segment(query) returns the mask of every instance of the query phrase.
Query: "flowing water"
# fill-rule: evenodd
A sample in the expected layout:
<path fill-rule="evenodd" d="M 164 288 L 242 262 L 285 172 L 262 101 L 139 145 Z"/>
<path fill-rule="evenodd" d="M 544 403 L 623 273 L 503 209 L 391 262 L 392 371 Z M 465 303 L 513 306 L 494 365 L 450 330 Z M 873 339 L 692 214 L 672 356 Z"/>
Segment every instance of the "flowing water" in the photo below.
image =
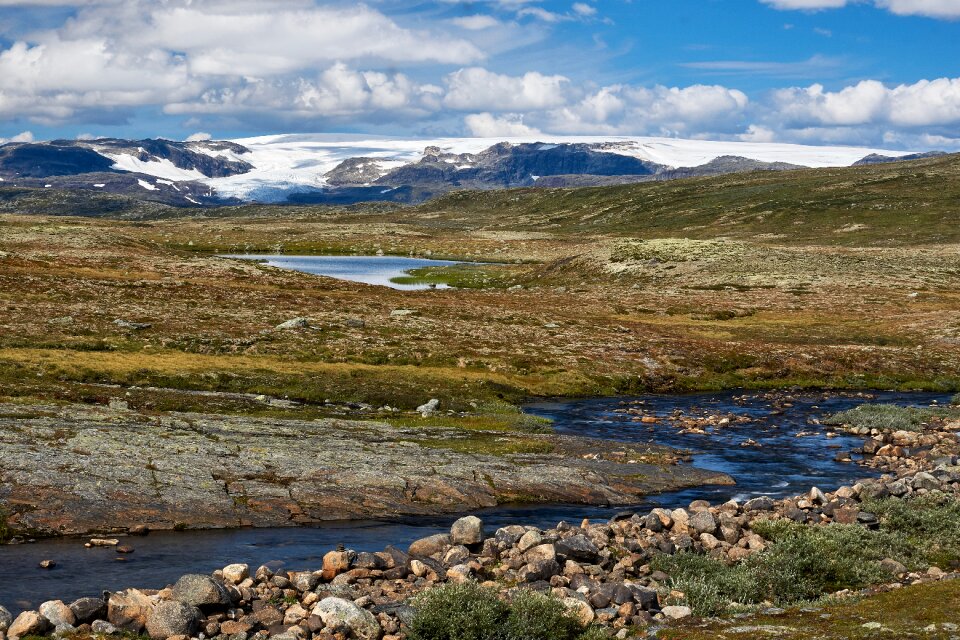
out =
<path fill-rule="evenodd" d="M 388 287 L 403 290 L 419 290 L 431 288 L 450 288 L 445 284 L 430 285 L 425 283 L 405 284 L 392 283 L 393 279 L 409 275 L 408 271 L 428 267 L 450 266 L 457 264 L 472 264 L 460 262 L 391 256 L 299 256 L 239 254 L 220 256 L 227 258 L 257 260 L 274 267 L 330 277 L 338 279 Z"/>
<path fill-rule="evenodd" d="M 703 394 L 572 400 L 528 405 L 527 411 L 554 419 L 557 432 L 632 442 L 655 443 L 692 451 L 694 465 L 727 473 L 736 480 L 737 486 L 707 486 L 651 496 L 633 508 L 646 511 L 655 506 L 680 507 L 700 498 L 716 502 L 732 498 L 745 499 L 759 494 L 780 497 L 801 493 L 813 485 L 829 490 L 871 475 L 870 470 L 855 464 L 835 461 L 836 453 L 860 445 L 861 439 L 843 436 L 828 439 L 812 420 L 868 401 L 922 406 L 950 401 L 944 394 L 879 392 L 868 397 L 831 394 Z M 69 599 L 127 587 L 160 588 L 188 572 L 206 573 L 234 562 L 297 569 L 318 569 L 324 554 L 340 543 L 357 550 L 377 551 L 390 544 L 403 548 L 416 539 L 448 528 L 456 516 L 377 522 L 339 522 L 311 528 L 178 532 L 156 532 L 147 537 L 124 540 L 137 550 L 123 560 L 111 549 L 86 549 L 78 539 L 55 540 L 29 544 L 0 546 L 0 603 L 12 611 L 33 607 L 48 599 Z M 480 513 L 489 532 L 507 524 L 524 524 L 547 528 L 562 520 L 578 522 L 583 518 L 606 519 L 626 508 L 573 505 L 527 505 L 498 507 Z M 705 434 L 684 433 L 665 422 L 655 425 L 639 423 L 623 410 L 640 406 L 650 414 L 664 416 L 680 411 L 691 416 L 729 415 L 749 417 L 751 422 L 727 426 Z M 47 558 L 58 563 L 52 571 L 38 569 L 38 563 Z M 761 446 L 740 446 L 751 439 Z"/>

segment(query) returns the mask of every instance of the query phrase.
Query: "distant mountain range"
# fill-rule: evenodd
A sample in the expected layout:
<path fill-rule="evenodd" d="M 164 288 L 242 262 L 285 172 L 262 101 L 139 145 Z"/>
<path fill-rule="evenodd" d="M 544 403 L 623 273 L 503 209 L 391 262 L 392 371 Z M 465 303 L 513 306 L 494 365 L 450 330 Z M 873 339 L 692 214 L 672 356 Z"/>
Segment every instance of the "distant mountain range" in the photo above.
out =
<path fill-rule="evenodd" d="M 543 139 L 460 139 L 418 140 L 310 135 L 282 135 L 231 141 L 194 141 L 98 139 L 5 144 L 0 147 L 0 188 L 13 187 L 88 190 L 126 195 L 183 207 L 248 202 L 349 204 L 364 201 L 418 202 L 452 190 L 527 187 L 600 186 L 755 171 L 776 171 L 810 167 L 845 166 L 930 157 L 943 152 L 913 153 L 860 148 L 628 137 L 550 137 Z"/>

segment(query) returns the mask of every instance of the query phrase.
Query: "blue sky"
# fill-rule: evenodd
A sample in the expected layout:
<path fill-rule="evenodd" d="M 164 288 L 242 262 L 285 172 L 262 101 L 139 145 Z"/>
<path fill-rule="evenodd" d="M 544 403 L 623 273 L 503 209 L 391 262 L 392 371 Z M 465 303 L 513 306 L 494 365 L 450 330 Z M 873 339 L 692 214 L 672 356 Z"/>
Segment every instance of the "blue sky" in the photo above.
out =
<path fill-rule="evenodd" d="M 0 139 L 101 136 L 182 138 L 207 134 L 219 138 L 286 132 L 354 132 L 405 136 L 547 134 L 650 135 L 831 144 L 840 143 L 919 149 L 960 147 L 960 0 L 600 0 L 576 2 L 522 0 L 343 3 L 301 0 L 0 0 Z"/>

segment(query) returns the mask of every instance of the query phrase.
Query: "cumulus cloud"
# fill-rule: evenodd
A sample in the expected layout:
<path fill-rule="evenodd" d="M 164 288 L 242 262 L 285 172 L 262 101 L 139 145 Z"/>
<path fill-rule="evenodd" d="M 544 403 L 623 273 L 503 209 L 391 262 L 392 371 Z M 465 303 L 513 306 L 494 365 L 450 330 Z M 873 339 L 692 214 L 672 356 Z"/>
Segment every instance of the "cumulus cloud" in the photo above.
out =
<path fill-rule="evenodd" d="M 24 117 L 46 124 L 75 120 L 107 122 L 143 105 L 179 105 L 208 101 L 208 95 L 250 95 L 250 85 L 291 84 L 335 63 L 356 61 L 389 65 L 431 63 L 462 64 L 481 60 L 485 54 L 473 43 L 441 33 L 405 28 L 375 9 L 365 6 L 319 6 L 300 0 L 232 0 L 168 0 L 164 2 L 103 0 L 89 3 L 59 28 L 41 31 L 0 50 L 0 118 Z M 371 104 L 390 103 L 389 93 L 401 91 L 371 75 L 364 79 L 370 86 Z"/>
<path fill-rule="evenodd" d="M 549 129 L 570 133 L 652 133 L 666 135 L 692 135 L 704 132 L 718 133 L 736 129 L 744 115 L 750 99 L 743 92 L 716 85 L 695 85 L 683 88 L 677 87 L 655 86 L 651 88 L 622 85 L 612 85 L 588 94 L 572 105 L 544 114 L 550 124 Z"/>
<path fill-rule="evenodd" d="M 928 127 L 960 124 L 960 79 L 941 78 L 934 80 L 923 80 L 916 83 L 888 87 L 877 81 L 863 81 L 835 92 L 825 91 L 823 86 L 816 84 L 806 88 L 783 89 L 774 93 L 775 112 L 790 126 L 821 125 L 851 126 L 873 124 L 882 124 L 904 127 Z"/>
<path fill-rule="evenodd" d="M 898 15 L 916 15 L 944 19 L 960 19 L 960 1 L 956 0 L 872 0 L 874 5 Z M 761 2 L 782 10 L 817 10 L 841 8 L 856 1 L 866 0 L 761 0 Z"/>
<path fill-rule="evenodd" d="M 13 143 L 26 143 L 33 142 L 35 138 L 33 133 L 29 131 L 24 131 L 19 134 L 15 135 L 10 138 L 4 138 L 0 137 L 0 144 Z"/>
<path fill-rule="evenodd" d="M 521 116 L 514 114 L 510 115 L 498 116 L 486 112 L 477 114 L 470 114 L 463 119 L 471 136 L 492 138 L 501 137 L 534 136 L 542 134 L 538 129 L 523 124 Z"/>
<path fill-rule="evenodd" d="M 197 132 L 187 137 L 186 140 L 188 142 L 199 142 L 211 140 L 213 138 L 212 134 L 205 132 Z"/>
<path fill-rule="evenodd" d="M 516 111 L 537 110 L 558 106 L 565 103 L 568 78 L 558 75 L 547 76 L 536 72 L 528 72 L 521 76 L 511 76 L 494 73 L 480 67 L 472 67 L 460 70 L 448 76 L 446 80 L 448 87 L 444 102 L 445 106 L 459 110 L 487 110 Z"/>

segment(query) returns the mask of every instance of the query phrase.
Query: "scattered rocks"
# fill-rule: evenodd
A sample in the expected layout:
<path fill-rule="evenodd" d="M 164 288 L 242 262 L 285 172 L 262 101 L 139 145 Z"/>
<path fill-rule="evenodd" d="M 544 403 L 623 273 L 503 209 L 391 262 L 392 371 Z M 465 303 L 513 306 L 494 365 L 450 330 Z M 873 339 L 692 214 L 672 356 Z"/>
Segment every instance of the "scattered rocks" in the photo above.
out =
<path fill-rule="evenodd" d="M 417 407 L 416 411 L 422 415 L 422 417 L 428 417 L 434 413 L 435 413 L 441 402 L 437 399 L 431 399 L 426 403 Z"/>
<path fill-rule="evenodd" d="M 311 327 L 310 319 L 305 317 L 295 317 L 280 324 L 275 327 L 276 330 L 291 330 L 302 329 Z"/>
<path fill-rule="evenodd" d="M 115 319 L 112 323 L 120 328 L 135 331 L 140 331 L 148 329 L 154 326 L 150 323 L 141 323 L 129 321 L 122 319 Z"/>

